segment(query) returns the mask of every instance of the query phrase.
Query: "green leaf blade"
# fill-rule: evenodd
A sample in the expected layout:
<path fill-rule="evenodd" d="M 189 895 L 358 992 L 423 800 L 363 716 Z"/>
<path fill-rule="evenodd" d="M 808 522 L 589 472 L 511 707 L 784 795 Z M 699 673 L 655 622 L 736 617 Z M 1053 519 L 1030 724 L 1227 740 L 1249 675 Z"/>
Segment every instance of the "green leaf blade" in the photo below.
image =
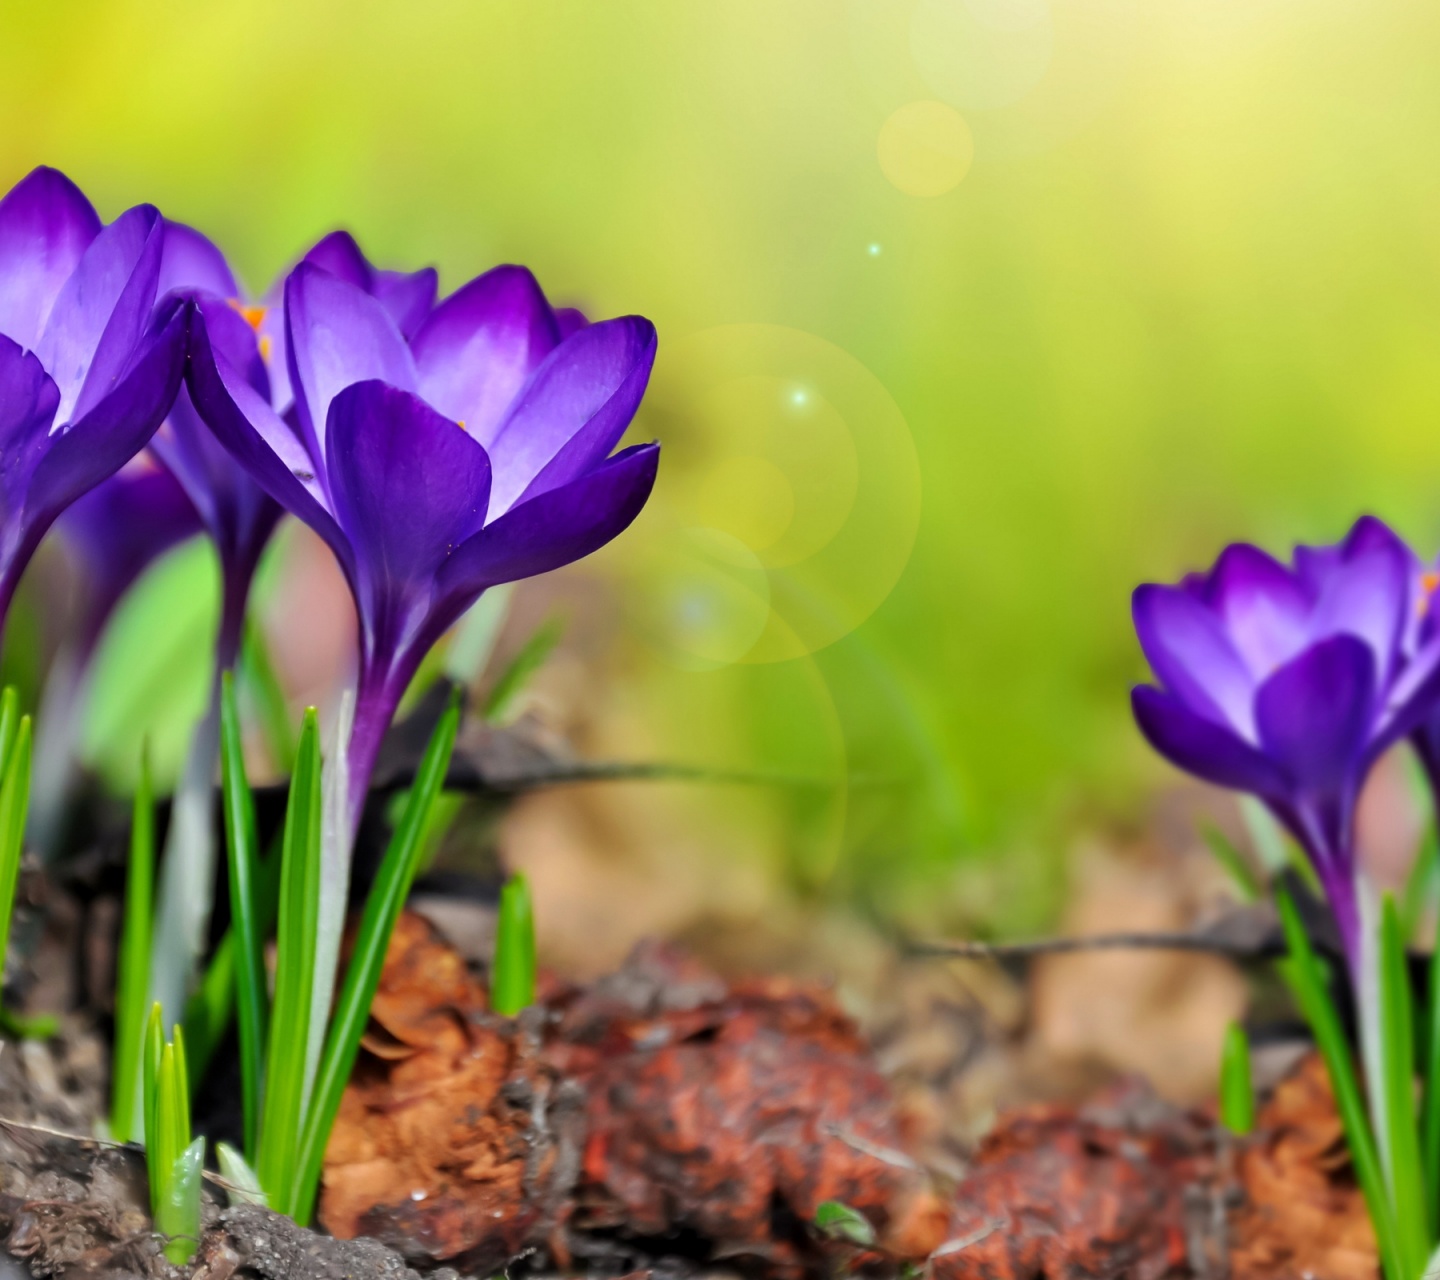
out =
<path fill-rule="evenodd" d="M 1255 1101 L 1252 1077 L 1249 1041 L 1243 1027 L 1237 1022 L 1232 1022 L 1227 1029 L 1223 1043 L 1220 1082 L 1220 1118 L 1223 1126 L 1237 1136 L 1245 1136 L 1253 1131 L 1255 1123 Z"/>
<path fill-rule="evenodd" d="M 149 960 L 152 940 L 155 845 L 153 792 L 146 750 L 142 747 L 139 781 L 134 796 L 121 942 L 118 955 L 111 1118 L 112 1133 L 121 1142 L 143 1138 L 139 1112 L 143 1112 L 141 1080 L 149 979 Z"/>
<path fill-rule="evenodd" d="M 312 1213 L 326 1146 L 353 1066 L 392 936 L 424 850 L 424 837 L 431 809 L 443 785 L 461 718 L 457 700 L 453 701 L 439 721 L 423 757 L 403 815 L 394 832 L 365 905 L 321 1060 L 300 1146 L 295 1197 L 289 1210 L 297 1222 L 307 1223 Z"/>
<path fill-rule="evenodd" d="M 512 1017 L 535 1002 L 536 978 L 536 951 L 532 897 L 524 875 L 515 874 L 503 886 L 500 899 L 490 986 L 491 1010 L 503 1016 Z"/>
<path fill-rule="evenodd" d="M 244 1150 L 248 1158 L 255 1159 L 258 1145 L 268 1003 L 264 965 L 264 909 L 253 797 L 245 773 L 239 713 L 232 674 L 226 671 L 222 679 L 221 706 L 221 761 L 224 822 L 232 909 L 231 944 L 233 951 L 234 990 L 241 1063 Z"/>
<path fill-rule="evenodd" d="M 304 1082 L 311 1004 L 319 898 L 321 821 L 320 757 L 317 717 L 313 707 L 305 713 L 287 810 L 282 855 L 275 986 L 267 1053 L 264 1097 L 257 1147 L 257 1174 L 271 1204 L 280 1212 L 289 1212 L 298 1141 L 304 1118 Z"/>

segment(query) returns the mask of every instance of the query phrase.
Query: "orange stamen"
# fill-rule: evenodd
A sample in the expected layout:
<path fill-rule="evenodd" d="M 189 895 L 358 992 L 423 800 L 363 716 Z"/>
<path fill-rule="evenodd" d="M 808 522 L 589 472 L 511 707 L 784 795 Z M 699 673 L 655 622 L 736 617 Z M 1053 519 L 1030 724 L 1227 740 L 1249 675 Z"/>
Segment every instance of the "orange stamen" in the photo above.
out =
<path fill-rule="evenodd" d="M 238 299 L 229 299 L 229 305 L 241 315 L 257 333 L 267 314 L 267 308 L 263 306 L 246 306 Z"/>

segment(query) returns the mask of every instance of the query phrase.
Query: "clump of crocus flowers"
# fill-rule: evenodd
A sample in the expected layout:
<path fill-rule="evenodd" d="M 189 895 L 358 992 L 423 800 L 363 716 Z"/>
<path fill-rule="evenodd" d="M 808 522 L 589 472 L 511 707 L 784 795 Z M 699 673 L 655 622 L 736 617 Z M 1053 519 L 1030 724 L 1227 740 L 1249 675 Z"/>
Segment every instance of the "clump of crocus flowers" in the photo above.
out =
<path fill-rule="evenodd" d="M 1170 762 L 1206 781 L 1255 796 L 1294 840 L 1334 921 L 1358 1025 L 1363 1077 L 1356 1072 L 1325 964 L 1303 926 L 1290 890 L 1278 880 L 1274 891 L 1291 953 L 1282 966 L 1327 1062 L 1389 1280 L 1416 1280 L 1433 1272 L 1440 1240 L 1440 945 L 1423 989 L 1412 989 L 1406 949 L 1410 939 L 1395 900 L 1372 887 L 1357 852 L 1356 807 L 1362 788 L 1381 755 L 1408 738 L 1424 768 L 1436 813 L 1440 808 L 1440 576 L 1379 520 L 1366 516 L 1334 547 L 1298 547 L 1288 565 L 1247 544 L 1229 546 L 1210 571 L 1169 586 L 1144 585 L 1135 592 L 1132 610 L 1140 642 L 1157 683 L 1133 690 L 1134 714 L 1145 737 Z"/>
<path fill-rule="evenodd" d="M 147 781 L 137 795 L 117 1010 L 115 1129 L 121 1139 L 149 1139 L 157 1203 L 198 1194 L 197 1158 L 184 1111 L 186 1064 L 213 1051 L 220 1029 L 184 1018 L 186 1002 L 222 1008 L 200 973 L 217 870 L 211 812 L 219 768 L 232 908 L 229 977 L 238 1026 L 244 1087 L 246 1150 L 220 1152 L 227 1173 L 302 1222 L 309 1216 L 326 1138 L 458 727 L 458 706 L 442 715 L 378 873 L 337 996 L 336 975 L 351 852 L 381 742 L 425 655 L 489 588 L 552 570 L 588 555 L 624 531 L 644 506 L 656 478 L 657 444 L 616 449 L 638 410 L 656 354 L 655 328 L 639 316 L 591 322 L 576 310 L 553 308 L 528 270 L 502 265 L 438 299 L 437 273 L 377 269 L 343 231 L 322 239 L 264 296 L 245 295 L 221 251 L 201 233 L 140 205 L 105 225 L 81 191 L 58 171 L 40 168 L 0 199 L 0 631 L 20 577 L 53 524 L 78 563 L 80 599 L 74 637 L 54 664 L 45 699 L 56 728 L 37 750 L 52 765 L 31 833 L 45 844 L 64 798 L 64 767 L 97 638 L 120 597 L 156 555 L 200 529 L 213 541 L 221 571 L 221 601 L 211 698 L 176 793 L 165 851 L 157 870 Z M 339 737 L 323 760 L 313 708 L 300 735 L 278 876 L 261 874 L 231 675 L 241 651 L 252 578 L 276 526 L 288 514 L 308 523 L 332 549 L 352 593 L 359 625 L 354 687 L 337 717 Z M 9 695 L 0 723 L 0 911 L 7 922 L 31 773 L 30 729 Z M 513 939 L 531 935 L 507 931 L 505 972 L 529 973 Z M 263 968 L 266 936 L 274 924 L 277 944 L 273 996 Z M 524 1002 L 523 981 L 507 980 L 507 1009 Z M 182 1261 L 193 1242 L 178 1241 L 169 1256 Z"/>

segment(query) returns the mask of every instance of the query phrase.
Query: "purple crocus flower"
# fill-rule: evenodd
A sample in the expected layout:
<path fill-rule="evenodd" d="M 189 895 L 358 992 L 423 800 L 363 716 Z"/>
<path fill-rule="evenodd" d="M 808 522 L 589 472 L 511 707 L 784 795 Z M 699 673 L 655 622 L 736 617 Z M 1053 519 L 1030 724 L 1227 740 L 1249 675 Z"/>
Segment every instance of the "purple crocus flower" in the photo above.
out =
<path fill-rule="evenodd" d="M 301 264 L 286 281 L 284 308 L 288 364 L 295 411 L 282 418 L 253 388 L 213 336 L 220 315 L 202 300 L 193 329 L 190 387 L 196 405 L 217 436 L 270 494 L 327 539 L 345 573 L 358 607 L 361 643 L 355 721 L 349 749 L 352 823 L 358 821 L 379 744 L 401 696 L 427 650 L 487 587 L 551 570 L 589 554 L 623 531 L 638 514 L 654 483 L 659 446 L 641 445 L 610 456 L 638 408 L 656 352 L 653 325 L 632 316 L 589 325 L 570 316 L 574 331 L 562 339 L 561 324 L 529 271 L 502 266 L 472 281 L 434 308 L 408 339 L 384 299 L 311 262 Z"/>
<path fill-rule="evenodd" d="M 1440 637 L 1410 644 L 1418 563 L 1406 545 L 1380 521 L 1366 516 L 1335 548 L 1297 547 L 1290 567 L 1249 545 L 1230 545 L 1208 574 L 1191 576 L 1176 586 L 1142 585 L 1134 594 L 1133 611 L 1138 637 L 1160 687 L 1141 686 L 1132 691 L 1135 716 L 1148 741 L 1173 764 L 1212 783 L 1257 795 L 1305 848 L 1323 883 L 1353 970 L 1359 961 L 1359 923 L 1355 884 L 1354 810 L 1361 787 L 1379 754 L 1416 728 L 1436 707 L 1440 686 Z"/>
<path fill-rule="evenodd" d="M 245 607 L 253 574 L 283 509 L 230 456 L 198 416 L 186 388 L 182 387 L 167 419 L 152 442 L 152 449 L 189 493 L 217 549 L 222 571 L 222 609 L 217 641 L 217 667 L 233 667 L 243 633 Z M 224 349 L 229 364 L 280 414 L 289 411 L 293 400 L 286 363 L 283 320 L 275 296 L 258 302 L 246 297 L 222 252 L 206 236 L 186 225 L 167 221 L 159 291 L 206 296 L 229 305 L 229 313 L 212 305 L 211 340 Z M 370 265 L 349 233 L 335 231 L 316 244 L 302 259 L 347 280 L 378 298 L 407 337 L 429 314 L 437 289 L 433 268 L 411 273 L 379 270 Z"/>
<path fill-rule="evenodd" d="M 173 401 L 183 370 L 188 309 L 175 301 L 155 311 L 163 238 L 163 222 L 153 206 L 135 206 L 105 227 L 80 189 L 55 170 L 40 167 L 20 182 L 0 202 L 0 626 L 20 577 L 47 529 L 70 504 L 117 471 L 143 447 Z"/>

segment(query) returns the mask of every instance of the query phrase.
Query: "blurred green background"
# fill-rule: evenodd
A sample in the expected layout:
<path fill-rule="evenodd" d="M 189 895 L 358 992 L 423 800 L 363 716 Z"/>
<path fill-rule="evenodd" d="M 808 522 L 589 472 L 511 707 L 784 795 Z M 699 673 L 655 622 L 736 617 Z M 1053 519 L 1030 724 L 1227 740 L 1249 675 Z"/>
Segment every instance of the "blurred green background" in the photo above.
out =
<path fill-rule="evenodd" d="M 529 264 L 553 298 L 605 315 L 638 310 L 660 327 L 661 361 L 636 434 L 665 440 L 660 490 L 642 521 L 585 572 L 613 589 L 587 749 L 813 777 L 835 785 L 734 802 L 697 787 L 674 801 L 734 856 L 775 865 L 792 884 L 874 902 L 949 903 L 959 895 L 1006 928 L 1031 922 L 1054 904 L 1056 860 L 1076 825 L 1132 819 L 1166 771 L 1149 759 L 1129 721 L 1127 688 L 1143 671 L 1127 618 L 1131 585 L 1204 564 L 1225 540 L 1334 539 L 1361 510 L 1383 513 L 1429 549 L 1440 531 L 1440 10 L 1419 0 L 467 0 L 395 3 L 229 0 L 0 2 L 0 187 L 42 161 L 68 170 L 107 216 L 145 199 L 219 239 L 258 293 L 315 237 L 341 224 L 383 265 L 439 264 L 445 289 L 502 260 Z"/>

